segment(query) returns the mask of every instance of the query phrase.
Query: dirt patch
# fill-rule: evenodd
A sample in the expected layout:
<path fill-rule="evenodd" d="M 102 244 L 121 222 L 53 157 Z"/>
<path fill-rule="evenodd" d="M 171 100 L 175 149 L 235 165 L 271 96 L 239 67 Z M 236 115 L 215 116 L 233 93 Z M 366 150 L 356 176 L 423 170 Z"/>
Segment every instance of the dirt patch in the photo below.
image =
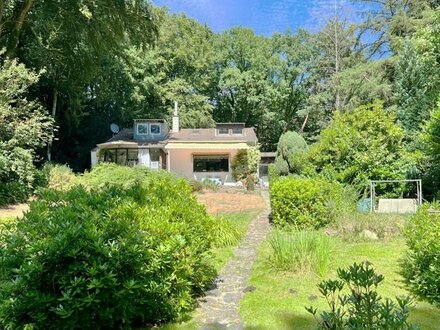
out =
<path fill-rule="evenodd" d="M 196 195 L 199 201 L 206 206 L 209 213 L 213 214 L 235 212 L 258 210 L 265 208 L 265 202 L 260 193 L 256 192 L 248 193 L 244 191 L 230 190 L 220 190 L 218 191 L 208 191 L 201 193 L 197 193 Z"/>
<path fill-rule="evenodd" d="M 15 217 L 23 215 L 23 213 L 29 209 L 29 208 L 28 204 L 19 204 L 15 205 L 11 205 L 6 207 L 0 207 L 0 218 L 9 217 Z"/>

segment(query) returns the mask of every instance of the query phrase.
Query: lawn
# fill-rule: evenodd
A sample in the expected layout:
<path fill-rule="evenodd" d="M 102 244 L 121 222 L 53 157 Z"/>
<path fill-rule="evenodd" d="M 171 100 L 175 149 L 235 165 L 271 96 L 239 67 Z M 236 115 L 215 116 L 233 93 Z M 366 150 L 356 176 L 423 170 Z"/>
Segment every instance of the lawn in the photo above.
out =
<path fill-rule="evenodd" d="M 317 284 L 323 279 L 311 273 L 300 273 L 278 272 L 272 269 L 268 261 L 270 247 L 267 241 L 260 247 L 259 255 L 248 284 L 256 286 L 256 290 L 245 295 L 240 305 L 240 313 L 247 326 L 247 329 L 316 329 L 315 320 L 303 307 L 312 305 L 320 310 L 327 307 L 317 288 Z M 405 248 L 404 238 L 398 237 L 388 241 L 348 242 L 332 236 L 331 245 L 332 250 L 329 271 L 325 278 L 335 278 L 337 268 L 349 266 L 354 262 L 359 262 L 367 260 L 371 262 L 377 272 L 385 275 L 385 280 L 378 291 L 385 297 L 393 297 L 397 295 L 409 295 L 404 287 L 399 274 L 399 261 Z M 439 329 L 440 319 L 440 310 L 425 302 L 418 302 L 411 312 L 410 320 L 420 325 L 421 329 Z"/>

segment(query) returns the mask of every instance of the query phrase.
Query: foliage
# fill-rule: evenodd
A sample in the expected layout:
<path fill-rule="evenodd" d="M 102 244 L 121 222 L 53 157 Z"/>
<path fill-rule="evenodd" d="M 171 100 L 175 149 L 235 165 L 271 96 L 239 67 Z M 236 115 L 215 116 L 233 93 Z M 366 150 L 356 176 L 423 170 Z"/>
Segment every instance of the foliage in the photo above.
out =
<path fill-rule="evenodd" d="M 421 140 L 421 145 L 424 155 L 421 160 L 419 166 L 421 171 L 424 175 L 424 193 L 434 198 L 439 196 L 440 190 L 440 100 L 437 108 L 432 112 L 430 118 L 424 125 L 422 129 Z"/>
<path fill-rule="evenodd" d="M 319 178 L 309 179 L 305 179 L 293 177 L 284 178 L 271 182 L 270 189 L 270 194 L 272 210 L 272 220 L 275 225 L 282 226 L 291 226 L 302 229 L 309 228 L 320 228 L 334 221 L 342 205 L 342 195 L 343 191 L 340 184 Z"/>
<path fill-rule="evenodd" d="M 353 211 L 346 211 L 341 214 L 336 221 L 333 227 L 344 241 L 353 242 L 358 242 L 367 241 L 363 234 L 366 230 L 373 232 L 377 235 L 378 239 L 386 241 L 401 236 L 405 224 L 408 216 L 401 214 L 388 214 L 372 213 L 368 212 L 364 213 Z"/>
<path fill-rule="evenodd" d="M 405 153 L 403 143 L 403 131 L 395 122 L 395 116 L 391 113 L 384 110 L 380 101 L 370 105 L 360 107 L 351 112 L 343 113 L 336 113 L 329 126 L 321 132 L 319 142 L 311 147 L 308 156 L 311 163 L 316 167 L 316 171 L 327 177 L 340 182 L 355 185 L 360 191 L 366 187 L 369 180 L 392 179 L 404 179 L 410 166 L 408 157 Z"/>
<path fill-rule="evenodd" d="M 323 279 L 312 274 L 285 272 L 272 269 L 268 263 L 268 259 L 271 254 L 271 248 L 267 239 L 260 247 L 247 284 L 257 288 L 254 292 L 244 295 L 240 302 L 239 313 L 248 327 L 256 329 L 287 329 L 316 330 L 317 323 L 313 316 L 303 307 L 312 305 L 320 311 L 328 310 L 327 300 L 319 293 L 318 285 Z M 360 263 L 368 256 L 368 260 L 373 264 L 376 272 L 382 274 L 385 278 L 377 290 L 383 298 L 392 298 L 396 296 L 407 296 L 408 292 L 402 282 L 402 278 L 399 272 L 399 265 L 405 249 L 405 240 L 400 237 L 387 241 L 379 241 L 347 242 L 335 236 L 329 236 L 331 248 L 331 253 L 328 274 L 324 279 L 334 279 L 338 268 L 345 268 L 355 262 Z M 437 330 L 440 320 L 440 309 L 424 301 L 418 301 L 411 310 L 409 320 L 414 324 L 419 324 L 421 329 L 432 330 Z M 349 293 L 346 288 L 343 293 Z"/>
<path fill-rule="evenodd" d="M 416 214 L 411 217 L 405 228 L 405 236 L 407 240 L 407 248 L 402 267 L 402 273 L 411 292 L 420 298 L 440 307 L 440 294 L 439 290 L 440 284 L 440 204 L 436 202 L 431 204 L 426 204 L 419 208 Z"/>
<path fill-rule="evenodd" d="M 212 245 L 215 247 L 228 247 L 237 245 L 241 239 L 244 233 L 237 228 L 233 221 L 224 217 L 220 217 L 216 219 L 212 228 L 212 238 L 213 240 Z"/>
<path fill-rule="evenodd" d="M 301 271 L 312 271 L 320 276 L 324 276 L 327 272 L 331 250 L 329 237 L 323 233 L 315 231 L 287 231 L 275 230 L 269 240 L 271 251 L 269 258 L 272 267 L 279 270 L 296 272 Z"/>
<path fill-rule="evenodd" d="M 43 171 L 47 171 L 47 188 L 64 191 L 69 190 L 73 186 L 74 186 L 79 179 L 75 175 L 70 168 L 66 165 L 48 163 L 44 166 Z"/>
<path fill-rule="evenodd" d="M 6 60 L 0 67 L 0 123 L 0 182 L 3 197 L 0 204 L 4 203 L 6 198 L 8 203 L 23 201 L 32 190 L 35 173 L 36 150 L 51 141 L 53 134 L 53 120 L 45 113 L 41 104 L 28 98 L 28 90 L 38 81 L 40 74 L 28 70 L 23 64 L 19 64 L 16 60 Z"/>
<path fill-rule="evenodd" d="M 297 174 L 300 173 L 303 165 L 303 154 L 307 151 L 308 147 L 306 142 L 303 137 L 299 134 L 291 131 L 292 132 L 287 132 L 281 135 L 277 148 L 277 155 L 275 161 L 275 166 L 277 170 L 280 175 L 287 175 L 291 173 Z"/>
<path fill-rule="evenodd" d="M 323 311 L 318 317 L 316 308 L 310 307 L 305 309 L 317 318 L 319 329 L 388 329 L 392 330 L 413 329 L 418 328 L 408 323 L 409 309 L 413 301 L 408 297 L 397 297 L 395 302 L 388 298 L 384 300 L 379 295 L 376 288 L 384 281 L 384 277 L 380 274 L 376 274 L 370 263 L 364 262 L 359 264 L 355 263 L 346 269 L 338 269 L 337 273 L 339 279 L 335 280 L 327 280 L 322 282 L 318 285 L 320 293 L 326 298 L 329 306 L 329 311 Z M 344 287 L 348 287 L 349 293 L 345 293 Z"/>
<path fill-rule="evenodd" d="M 6 182 L 0 184 L 0 206 L 6 206 L 11 204 L 22 203 L 26 202 L 29 196 L 29 189 L 21 183 L 17 182 Z"/>
<path fill-rule="evenodd" d="M 239 150 L 232 161 L 231 167 L 232 173 L 233 178 L 237 181 L 244 181 L 245 185 L 248 190 L 253 190 L 254 185 L 257 179 L 256 175 L 258 166 L 260 160 L 260 156 L 259 145 L 243 150 Z"/>
<path fill-rule="evenodd" d="M 418 132 L 422 123 L 428 119 L 431 111 L 435 106 L 436 99 L 439 92 L 440 71 L 437 69 L 437 65 L 433 56 L 429 52 L 433 51 L 429 48 L 424 55 L 423 50 L 418 50 L 414 43 L 406 42 L 398 59 L 396 67 L 395 95 L 397 106 L 397 116 L 402 126 L 409 135 L 413 135 Z M 418 39 L 417 43 L 422 43 Z"/>
<path fill-rule="evenodd" d="M 145 167 L 139 166 L 130 168 L 113 163 L 103 162 L 105 163 L 100 163 L 93 167 L 91 171 L 86 173 L 79 179 L 81 184 L 89 188 L 99 188 L 110 185 L 121 185 L 125 187 L 131 187 L 134 183 L 143 181 L 150 175 L 152 175 L 152 171 Z M 158 172 L 154 175 L 158 177 L 169 175 L 162 172 Z"/>
<path fill-rule="evenodd" d="M 129 328 L 155 324 L 174 319 L 193 308 L 196 296 L 202 293 L 213 277 L 213 270 L 207 260 L 213 239 L 213 220 L 191 194 L 191 189 L 184 180 L 178 180 L 169 175 L 150 173 L 143 181 L 122 187 L 115 185 L 88 192 L 82 187 L 76 187 L 66 192 L 51 190 L 42 191 L 39 199 L 31 203 L 30 210 L 15 223 L 15 231 L 0 237 L 0 323 L 2 328 L 88 328 L 92 326 L 100 328 Z"/>

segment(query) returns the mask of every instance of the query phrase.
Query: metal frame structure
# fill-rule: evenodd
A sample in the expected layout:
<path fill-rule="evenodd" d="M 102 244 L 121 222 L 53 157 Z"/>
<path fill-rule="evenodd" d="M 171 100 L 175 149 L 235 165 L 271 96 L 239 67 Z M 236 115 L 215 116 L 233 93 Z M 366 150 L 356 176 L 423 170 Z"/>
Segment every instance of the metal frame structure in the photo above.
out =
<path fill-rule="evenodd" d="M 420 179 L 407 179 L 405 180 L 372 180 L 371 179 L 370 184 L 371 212 L 375 212 L 374 200 L 375 198 L 375 190 L 376 184 L 385 183 L 405 183 L 412 182 L 416 183 L 417 191 L 417 205 L 419 206 L 421 205 L 423 200 L 422 187 L 422 180 Z"/>

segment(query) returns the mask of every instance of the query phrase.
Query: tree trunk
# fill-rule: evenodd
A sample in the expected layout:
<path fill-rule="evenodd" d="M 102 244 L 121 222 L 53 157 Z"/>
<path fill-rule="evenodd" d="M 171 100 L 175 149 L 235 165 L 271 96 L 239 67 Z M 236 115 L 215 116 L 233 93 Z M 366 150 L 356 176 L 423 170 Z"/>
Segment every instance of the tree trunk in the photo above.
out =
<path fill-rule="evenodd" d="M 300 132 L 302 133 L 304 130 L 308 120 L 309 116 L 309 114 L 307 114 L 301 127 Z"/>
<path fill-rule="evenodd" d="M 54 88 L 53 93 L 53 101 L 52 106 L 51 115 L 55 121 L 57 102 L 58 94 L 56 88 Z M 47 146 L 47 160 L 51 162 L 51 158 L 52 154 L 51 155 L 52 147 L 52 141 L 49 141 L 48 145 Z"/>
<path fill-rule="evenodd" d="M 23 4 L 23 5 L 18 14 L 15 20 L 15 24 L 13 32 L 13 39 L 6 52 L 6 57 L 10 58 L 11 59 L 16 57 L 17 50 L 19 43 L 20 39 L 20 35 L 22 30 L 25 19 L 33 4 L 33 0 L 26 0 Z"/>

